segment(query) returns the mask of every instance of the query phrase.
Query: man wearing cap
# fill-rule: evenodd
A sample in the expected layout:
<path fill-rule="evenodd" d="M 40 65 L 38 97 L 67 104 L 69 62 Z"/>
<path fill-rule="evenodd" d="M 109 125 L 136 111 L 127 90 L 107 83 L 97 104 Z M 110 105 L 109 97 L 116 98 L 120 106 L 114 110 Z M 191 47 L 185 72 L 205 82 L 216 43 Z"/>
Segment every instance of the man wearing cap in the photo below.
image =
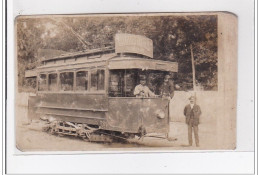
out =
<path fill-rule="evenodd" d="M 169 80 L 170 79 L 170 75 L 166 74 L 168 75 L 165 75 L 163 84 L 161 85 L 159 89 L 160 91 L 160 95 L 164 98 L 168 98 L 169 100 L 173 98 L 174 94 L 174 85 L 173 81 Z"/>
<path fill-rule="evenodd" d="M 186 118 L 186 123 L 188 126 L 188 134 L 189 146 L 192 146 L 192 127 L 194 131 L 194 133 L 196 146 L 198 147 L 199 145 L 198 127 L 199 123 L 199 119 L 201 114 L 201 110 L 199 105 L 196 104 L 196 100 L 195 96 L 192 96 L 189 98 L 190 104 L 186 105 L 184 109 L 184 114 Z"/>
<path fill-rule="evenodd" d="M 154 97 L 155 95 L 146 85 L 146 76 L 140 76 L 140 84 L 135 87 L 134 91 L 134 95 L 137 97 Z"/>

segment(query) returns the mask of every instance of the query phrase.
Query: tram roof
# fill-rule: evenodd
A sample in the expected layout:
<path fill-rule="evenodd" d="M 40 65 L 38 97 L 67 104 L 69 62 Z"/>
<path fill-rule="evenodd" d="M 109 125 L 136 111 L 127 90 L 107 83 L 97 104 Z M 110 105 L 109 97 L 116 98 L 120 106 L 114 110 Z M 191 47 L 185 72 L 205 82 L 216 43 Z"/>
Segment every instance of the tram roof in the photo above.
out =
<path fill-rule="evenodd" d="M 111 46 L 112 47 L 107 47 L 95 49 L 83 51 L 75 52 L 73 52 L 62 54 L 58 56 L 51 58 L 47 58 L 41 61 L 44 63 L 52 61 L 63 60 L 69 59 L 72 58 L 84 57 L 98 55 L 103 54 L 110 53 L 115 51 L 115 48 Z"/>
<path fill-rule="evenodd" d="M 178 72 L 178 64 L 175 62 L 158 60 L 134 54 L 126 54 L 121 55 L 114 52 L 113 48 L 108 48 L 106 49 L 97 49 L 87 52 L 80 52 L 62 55 L 51 59 L 47 59 L 43 60 L 44 65 L 39 67 L 34 70 L 26 71 L 26 77 L 33 77 L 37 75 L 37 72 L 48 72 L 60 70 L 69 70 L 86 68 L 99 67 L 107 67 L 111 70 L 118 69 L 131 69 L 154 70 L 161 70 L 165 71 Z"/>

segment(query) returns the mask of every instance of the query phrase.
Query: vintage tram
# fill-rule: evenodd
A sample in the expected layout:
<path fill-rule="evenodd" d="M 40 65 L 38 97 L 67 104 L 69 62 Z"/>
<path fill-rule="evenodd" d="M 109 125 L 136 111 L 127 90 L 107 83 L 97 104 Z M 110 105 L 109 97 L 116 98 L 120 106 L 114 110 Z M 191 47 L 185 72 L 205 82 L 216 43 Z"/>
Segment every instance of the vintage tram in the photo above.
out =
<path fill-rule="evenodd" d="M 147 79 L 147 84 L 153 92 L 157 93 L 158 84 L 162 81 L 162 77 L 167 73 L 172 72 L 177 72 L 179 65 L 175 62 L 164 61 L 153 59 L 153 41 L 143 36 L 128 34 L 117 34 L 115 37 L 115 47 L 108 47 L 81 52 L 64 54 L 53 58 L 44 59 L 42 66 L 36 68 L 35 70 L 26 72 L 26 77 L 37 77 L 37 91 L 35 96 L 30 96 L 28 103 L 28 114 L 30 119 L 47 119 L 49 123 L 47 130 L 54 134 L 69 135 L 78 136 L 90 141 L 113 141 L 114 138 L 127 139 L 137 136 L 141 137 L 151 133 L 163 134 L 167 135 L 169 131 L 169 100 L 159 96 L 151 97 L 135 97 L 133 93 L 135 86 L 139 84 L 140 75 L 146 75 Z"/>

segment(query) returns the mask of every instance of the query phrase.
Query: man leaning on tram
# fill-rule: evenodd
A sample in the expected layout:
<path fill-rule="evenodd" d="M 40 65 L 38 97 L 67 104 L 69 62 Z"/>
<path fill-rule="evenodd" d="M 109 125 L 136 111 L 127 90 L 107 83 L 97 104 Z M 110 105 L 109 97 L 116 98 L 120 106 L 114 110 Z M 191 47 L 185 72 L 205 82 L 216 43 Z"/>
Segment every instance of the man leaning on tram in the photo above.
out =
<path fill-rule="evenodd" d="M 168 74 L 166 74 L 164 78 L 164 80 L 161 86 L 159 87 L 160 95 L 163 98 L 168 98 L 166 99 L 171 100 L 173 98 L 174 94 L 174 84 L 172 80 L 170 80 L 170 75 Z"/>

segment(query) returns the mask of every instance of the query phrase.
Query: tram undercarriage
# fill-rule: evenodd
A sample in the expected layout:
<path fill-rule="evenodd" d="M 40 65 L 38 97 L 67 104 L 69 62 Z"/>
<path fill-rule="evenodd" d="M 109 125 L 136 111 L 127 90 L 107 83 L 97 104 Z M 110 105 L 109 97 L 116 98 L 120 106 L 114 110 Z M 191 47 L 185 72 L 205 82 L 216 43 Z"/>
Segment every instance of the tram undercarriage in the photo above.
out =
<path fill-rule="evenodd" d="M 131 133 L 124 133 L 113 131 L 103 130 L 98 126 L 79 123 L 62 121 L 50 121 L 45 119 L 41 119 L 46 122 L 43 128 L 42 127 L 43 131 L 44 131 L 54 135 L 63 136 L 73 136 L 81 138 L 86 141 L 93 142 L 127 142 L 127 139 L 132 139 L 136 136 L 140 137 L 139 138 L 139 139 L 143 137 L 146 133 L 140 129 L 140 132 L 135 134 Z"/>
<path fill-rule="evenodd" d="M 45 122 L 43 127 L 42 128 L 43 131 L 48 133 L 62 137 L 65 136 L 72 136 L 80 138 L 88 142 L 97 142 L 110 143 L 114 142 L 127 143 L 129 142 L 129 139 L 133 139 L 137 138 L 137 140 L 143 140 L 144 137 L 150 137 L 162 139 L 166 139 L 169 141 L 176 141 L 176 139 L 168 137 L 168 134 L 162 136 L 160 135 L 151 135 L 147 134 L 145 128 L 140 127 L 138 131 L 138 133 L 123 133 L 115 131 L 112 131 L 100 129 L 100 127 L 96 125 L 91 125 L 79 123 L 62 121 L 56 121 L 58 120 L 51 121 L 48 119 L 40 119 L 44 122 Z"/>

